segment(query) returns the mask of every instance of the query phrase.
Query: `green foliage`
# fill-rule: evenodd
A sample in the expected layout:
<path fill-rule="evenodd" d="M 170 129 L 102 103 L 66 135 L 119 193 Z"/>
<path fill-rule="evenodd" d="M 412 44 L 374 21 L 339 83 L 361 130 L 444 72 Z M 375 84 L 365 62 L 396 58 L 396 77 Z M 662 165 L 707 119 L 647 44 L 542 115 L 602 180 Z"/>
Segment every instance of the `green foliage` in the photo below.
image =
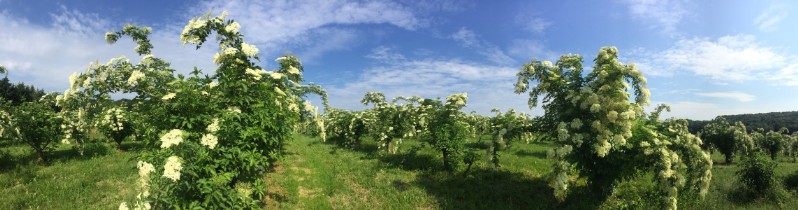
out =
<path fill-rule="evenodd" d="M 133 133 L 133 129 L 129 121 L 126 116 L 126 112 L 119 108 L 112 108 L 104 112 L 104 116 L 99 127 L 100 129 L 105 135 L 110 137 L 113 141 L 117 143 L 117 147 L 121 149 L 122 142 L 125 138 L 129 136 Z"/>
<path fill-rule="evenodd" d="M 749 114 L 727 115 L 722 116 L 730 122 L 730 123 L 739 121 L 745 124 L 750 131 L 758 129 L 771 130 L 777 130 L 784 127 L 793 132 L 798 130 L 798 111 L 789 111 L 787 112 L 777 112 L 763 113 Z M 694 133 L 699 131 L 705 125 L 709 123 L 709 121 L 702 121 L 690 121 L 690 131 Z"/>
<path fill-rule="evenodd" d="M 554 188 L 554 195 L 559 199 L 565 199 L 573 170 L 586 179 L 591 193 L 601 203 L 612 194 L 617 183 L 637 177 L 641 171 L 655 170 L 658 188 L 663 192 L 664 208 L 676 209 L 679 189 L 698 190 L 702 196 L 706 193 L 711 177 L 711 161 L 708 154 L 700 149 L 701 140 L 687 132 L 687 122 L 676 120 L 659 121 L 656 117 L 643 119 L 642 106 L 648 104 L 649 91 L 645 88 L 646 80 L 633 64 L 624 65 L 617 60 L 617 48 L 605 47 L 600 49 L 591 72 L 584 75 L 582 71 L 582 57 L 577 55 L 563 55 L 555 65 L 547 61 L 533 61 L 523 66 L 517 75 L 516 93 L 529 92 L 529 107 L 535 106 L 542 95 L 546 119 L 557 121 L 557 128 L 548 133 L 555 141 L 558 146 L 548 153 L 555 161 L 549 184 Z M 530 89 L 529 84 L 535 81 L 539 83 Z M 630 102 L 630 92 L 634 94 L 634 101 Z M 653 116 L 660 115 L 656 111 Z"/>
<path fill-rule="evenodd" d="M 778 164 L 774 161 L 769 159 L 759 152 L 756 152 L 743 158 L 739 165 L 740 169 L 737 172 L 739 182 L 743 184 L 748 189 L 752 189 L 759 193 L 763 193 L 774 188 L 778 187 L 779 183 L 775 173 L 775 169 Z"/>
<path fill-rule="evenodd" d="M 497 115 L 488 119 L 487 120 L 489 127 L 489 132 L 492 137 L 492 141 L 488 147 L 486 153 L 491 167 L 495 169 L 500 167 L 500 156 L 499 151 L 504 149 L 510 141 L 519 140 L 523 140 L 528 144 L 532 139 L 532 135 L 531 131 L 533 126 L 532 122 L 525 113 L 516 114 L 515 110 L 511 109 L 504 113 L 497 109 L 491 110 Z"/>
<path fill-rule="evenodd" d="M 367 113 L 365 112 L 354 112 L 330 108 L 325 114 L 324 118 L 326 127 L 325 129 L 329 138 L 341 146 L 349 148 L 353 148 L 359 146 L 364 136 L 368 134 L 366 125 L 369 123 L 366 117 Z"/>
<path fill-rule="evenodd" d="M 36 102 L 24 102 L 13 111 L 13 123 L 18 130 L 16 138 L 31 147 L 35 151 L 38 161 L 47 161 L 45 153 L 51 151 L 57 143 L 61 135 L 61 120 L 52 108 L 45 104 Z"/>
<path fill-rule="evenodd" d="M 769 154 L 772 160 L 776 160 L 777 157 L 780 152 L 784 151 L 788 144 L 789 136 L 785 134 L 787 133 L 787 128 L 783 128 L 778 131 L 769 131 L 765 134 L 759 137 L 759 144 L 760 148 Z"/>
<path fill-rule="evenodd" d="M 422 139 L 429 144 L 435 149 L 441 152 L 445 170 L 450 172 L 455 170 L 463 159 L 464 151 L 464 144 L 468 136 L 467 124 L 463 119 L 466 115 L 460 110 L 466 106 L 467 96 L 466 92 L 458 94 L 453 94 L 447 97 L 444 105 L 439 102 L 431 104 L 426 110 L 427 116 L 427 132 L 423 135 Z"/>
<path fill-rule="evenodd" d="M 385 149 L 387 153 L 396 153 L 398 146 L 404 138 L 409 138 L 417 135 L 420 127 L 426 125 L 421 114 L 426 106 L 420 103 L 426 102 L 418 97 L 408 97 L 410 98 L 400 97 L 394 99 L 392 103 L 388 103 L 384 95 L 378 92 L 367 92 L 361 102 L 364 105 L 372 104 L 373 108 L 367 112 L 369 120 L 367 125 L 369 132 L 374 139 L 382 143 L 378 146 Z M 405 104 L 396 103 L 400 100 L 405 100 Z"/>
<path fill-rule="evenodd" d="M 202 46 L 211 34 L 216 34 L 220 51 L 213 58 L 218 67 L 213 74 L 205 75 L 196 68 L 189 76 L 175 75 L 167 62 L 150 54 L 152 46 L 147 38 L 151 29 L 127 24 L 121 31 L 106 33 L 108 43 L 114 43 L 124 36 L 130 36 L 138 45 L 134 50 L 143 56 L 140 63 L 132 64 L 124 57 L 110 60 L 107 64 L 92 64 L 85 74 L 74 74 L 70 79 L 70 87 L 58 100 L 58 105 L 64 109 L 64 116 L 72 117 L 75 133 L 85 133 L 96 123 L 117 141 L 132 133 L 137 139 L 144 142 L 148 150 L 143 152 L 138 163 L 139 174 L 138 197 L 131 207 L 176 208 L 255 208 L 265 193 L 263 175 L 281 157 L 285 142 L 290 140 L 302 114 L 318 115 L 309 103 L 303 103 L 303 98 L 307 93 L 321 90 L 319 86 L 307 87 L 301 85 L 303 68 L 297 58 L 289 55 L 278 58 L 279 69 L 268 71 L 257 65 L 258 49 L 253 45 L 245 43 L 239 31 L 239 24 L 232 20 L 226 20 L 226 12 L 215 18 L 209 14 L 190 20 L 180 37 L 183 42 Z M 117 103 L 111 101 L 109 95 L 118 92 L 135 94 L 132 99 Z M 120 208 L 128 206 L 126 202 Z"/>
<path fill-rule="evenodd" d="M 18 105 L 24 102 L 28 102 L 35 101 L 45 95 L 44 90 L 38 89 L 31 85 L 26 85 L 23 83 L 19 83 L 15 85 L 11 83 L 7 77 L 0 78 L 0 98 L 11 101 L 10 102 L 15 105 Z"/>
<path fill-rule="evenodd" d="M 732 163 L 736 154 L 739 151 L 746 154 L 754 149 L 752 140 L 747 134 L 745 125 L 740 122 L 736 122 L 734 125 L 730 125 L 726 119 L 722 117 L 717 117 L 710 123 L 705 126 L 700 133 L 700 136 L 705 143 L 705 147 L 715 148 L 725 156 L 726 163 Z"/>

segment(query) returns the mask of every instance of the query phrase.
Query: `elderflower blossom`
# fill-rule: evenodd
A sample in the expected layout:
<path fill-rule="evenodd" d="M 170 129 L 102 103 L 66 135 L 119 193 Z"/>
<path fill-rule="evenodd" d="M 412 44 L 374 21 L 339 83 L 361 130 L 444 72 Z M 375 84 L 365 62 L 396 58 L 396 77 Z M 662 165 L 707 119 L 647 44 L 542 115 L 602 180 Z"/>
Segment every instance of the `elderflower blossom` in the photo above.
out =
<path fill-rule="evenodd" d="M 238 51 L 238 49 L 234 48 L 226 48 L 225 50 L 224 48 L 223 55 L 226 56 L 230 56 L 236 54 Z"/>
<path fill-rule="evenodd" d="M 169 93 L 165 95 L 160 99 L 164 100 L 168 100 L 173 99 L 176 95 L 176 93 Z"/>
<path fill-rule="evenodd" d="M 285 96 L 286 94 L 278 87 L 274 87 L 274 91 L 280 95 Z"/>
<path fill-rule="evenodd" d="M 229 33 L 237 33 L 239 31 L 240 27 L 239 23 L 238 23 L 234 21 L 225 27 L 225 31 L 227 31 Z"/>
<path fill-rule="evenodd" d="M 207 146 L 211 149 L 214 149 L 218 142 L 218 138 L 215 135 L 211 134 L 206 134 L 202 136 L 200 144 Z"/>
<path fill-rule="evenodd" d="M 243 112 L 240 110 L 241 109 L 235 106 L 232 107 L 230 107 L 226 110 L 229 112 L 239 114 Z"/>
<path fill-rule="evenodd" d="M 155 171 L 155 169 L 153 165 L 149 163 L 142 161 L 138 161 L 137 165 L 139 177 L 140 177 L 139 182 L 139 188 L 143 191 L 140 196 L 146 197 L 150 196 L 149 195 L 149 184 L 150 174 Z"/>
<path fill-rule="evenodd" d="M 615 111 L 609 111 L 607 115 L 607 120 L 608 118 L 609 122 L 615 122 L 618 117 L 618 113 Z"/>
<path fill-rule="evenodd" d="M 299 69 L 293 66 L 289 66 L 288 71 L 289 74 L 299 75 L 300 73 Z"/>
<path fill-rule="evenodd" d="M 122 202 L 119 207 L 118 209 L 121 210 L 129 210 L 129 208 L 126 203 L 127 202 Z"/>
<path fill-rule="evenodd" d="M 251 45 L 246 43 L 241 43 L 242 52 L 247 56 L 250 57 L 256 57 L 259 51 L 259 50 L 255 45 Z"/>
<path fill-rule="evenodd" d="M 281 73 L 277 72 L 267 72 L 271 78 L 276 80 L 279 79 L 283 78 L 285 75 Z"/>
<path fill-rule="evenodd" d="M 215 82 L 211 82 L 207 85 L 209 85 L 209 88 L 214 88 L 218 86 L 218 83 L 214 81 Z"/>
<path fill-rule="evenodd" d="M 136 85 L 139 79 L 144 78 L 145 76 L 143 73 L 137 70 L 134 70 L 131 74 L 128 80 L 127 79 L 127 84 L 131 86 Z"/>
<path fill-rule="evenodd" d="M 220 128 L 219 125 L 219 120 L 218 118 L 214 118 L 212 123 L 207 126 L 206 131 L 211 132 L 209 133 L 214 133 L 218 132 Z"/>
<path fill-rule="evenodd" d="M 164 171 L 162 176 L 172 180 L 176 181 L 180 179 L 180 172 L 182 169 L 182 164 L 180 160 L 177 156 L 172 156 L 168 157 L 166 162 L 164 166 Z"/>
<path fill-rule="evenodd" d="M 248 67 L 245 71 L 245 73 L 252 76 L 255 80 L 259 80 L 261 79 L 261 75 L 258 70 L 253 69 L 249 68 Z"/>
<path fill-rule="evenodd" d="M 543 61 L 542 60 L 541 65 L 544 67 L 548 68 L 553 67 L 553 65 L 551 61 Z"/>
<path fill-rule="evenodd" d="M 182 136 L 183 134 L 182 130 L 178 129 L 173 129 L 167 133 L 162 136 L 161 136 L 160 140 L 162 141 L 161 148 L 168 148 L 172 146 L 173 145 L 177 145 L 183 141 Z"/>
<path fill-rule="evenodd" d="M 222 55 L 218 53 L 215 53 L 213 59 L 214 64 L 220 64 L 222 59 Z"/>

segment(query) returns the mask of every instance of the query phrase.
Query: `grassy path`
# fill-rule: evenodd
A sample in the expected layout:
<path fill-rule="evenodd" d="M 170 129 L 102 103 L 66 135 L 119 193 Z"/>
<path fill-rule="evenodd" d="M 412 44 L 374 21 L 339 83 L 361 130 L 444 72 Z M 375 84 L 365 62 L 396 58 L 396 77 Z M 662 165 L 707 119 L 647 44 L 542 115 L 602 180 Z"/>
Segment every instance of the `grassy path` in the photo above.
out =
<path fill-rule="evenodd" d="M 546 173 L 549 162 L 545 159 L 546 145 L 534 144 L 526 145 L 519 142 L 518 147 L 510 148 L 503 162 L 504 168 L 498 171 L 489 169 L 484 165 L 484 161 L 476 165 L 469 176 L 465 177 L 460 173 L 452 174 L 442 172 L 437 168 L 442 164 L 436 152 L 428 148 L 420 148 L 417 142 L 406 142 L 403 146 L 402 154 L 391 155 L 373 151 L 377 149 L 373 142 L 365 142 L 363 147 L 352 149 L 345 149 L 329 143 L 322 143 L 319 139 L 298 135 L 295 140 L 287 145 L 287 155 L 275 172 L 268 175 L 270 196 L 268 208 L 297 209 L 491 209 L 548 209 L 555 205 L 550 191 L 542 177 Z"/>
<path fill-rule="evenodd" d="M 305 136 L 297 136 L 297 138 L 287 146 L 288 153 L 284 160 L 274 173 L 268 175 L 272 185 L 269 190 L 278 193 L 272 194 L 271 200 L 279 202 L 279 208 L 288 209 L 432 209 L 438 206 L 434 197 L 427 195 L 423 189 L 409 184 L 415 180 L 419 173 L 395 168 L 386 168 L 376 159 L 368 157 L 363 153 L 342 149 L 330 144 L 321 143 L 318 138 L 309 138 Z M 273 207 L 277 204 L 269 204 Z"/>

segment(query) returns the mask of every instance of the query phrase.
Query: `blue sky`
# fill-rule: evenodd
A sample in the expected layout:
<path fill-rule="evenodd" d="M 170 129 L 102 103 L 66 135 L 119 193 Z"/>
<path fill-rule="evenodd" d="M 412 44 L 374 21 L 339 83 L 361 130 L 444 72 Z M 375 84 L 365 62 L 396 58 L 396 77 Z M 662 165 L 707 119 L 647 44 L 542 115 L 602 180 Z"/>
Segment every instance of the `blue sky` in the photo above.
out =
<path fill-rule="evenodd" d="M 525 103 L 529 96 L 513 94 L 515 74 L 522 64 L 533 58 L 553 60 L 563 54 L 572 53 L 584 55 L 588 67 L 601 46 L 618 46 L 622 62 L 635 62 L 648 79 L 652 104 L 667 103 L 674 109 L 668 116 L 697 119 L 711 119 L 716 115 L 798 110 L 798 41 L 798 4 L 794 1 L 692 1 L 670 0 L 548 1 L 476 1 L 432 0 L 428 1 L 400 0 L 354 1 L 340 0 L 254 1 L 70 1 L 0 0 L 0 63 L 10 70 L 9 79 L 35 85 L 49 91 L 62 91 L 68 87 L 68 77 L 71 73 L 83 71 L 91 61 L 104 62 L 121 54 L 137 61 L 132 41 L 126 39 L 109 46 L 103 38 L 105 32 L 121 28 L 126 22 L 153 27 L 153 54 L 171 61 L 177 72 L 187 73 L 195 66 L 207 72 L 213 71 L 212 55 L 218 50 L 210 46 L 199 50 L 180 44 L 179 33 L 190 18 L 211 11 L 226 11 L 239 22 L 246 41 L 260 47 L 262 63 L 266 68 L 275 68 L 274 58 L 287 53 L 296 54 L 304 62 L 306 79 L 327 88 L 333 107 L 358 110 L 366 108 L 358 102 L 366 91 L 382 91 L 390 97 L 414 95 L 433 98 L 460 92 L 469 93 L 469 105 L 465 110 L 487 114 L 491 108 L 511 108 L 536 114 L 543 113 L 539 108 L 530 110 Z"/>

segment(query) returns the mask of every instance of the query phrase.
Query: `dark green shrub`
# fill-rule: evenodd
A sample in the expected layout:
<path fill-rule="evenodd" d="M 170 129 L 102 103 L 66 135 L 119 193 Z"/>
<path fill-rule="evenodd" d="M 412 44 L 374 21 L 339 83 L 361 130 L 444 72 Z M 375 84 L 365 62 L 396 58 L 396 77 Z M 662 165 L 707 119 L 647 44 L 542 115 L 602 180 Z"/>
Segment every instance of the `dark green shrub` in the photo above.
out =
<path fill-rule="evenodd" d="M 740 182 L 748 189 L 751 189 L 759 193 L 763 193 L 775 187 L 778 187 L 778 181 L 776 177 L 775 170 L 777 163 L 761 153 L 757 152 L 744 158 L 739 164 L 740 170 L 736 173 Z"/>

